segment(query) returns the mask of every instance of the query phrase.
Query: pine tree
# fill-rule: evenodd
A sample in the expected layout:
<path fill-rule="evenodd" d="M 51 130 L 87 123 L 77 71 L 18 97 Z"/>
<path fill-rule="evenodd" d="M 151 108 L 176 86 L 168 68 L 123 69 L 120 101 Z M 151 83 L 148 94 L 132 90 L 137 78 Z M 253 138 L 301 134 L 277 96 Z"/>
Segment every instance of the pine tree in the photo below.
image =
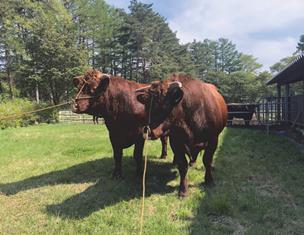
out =
<path fill-rule="evenodd" d="M 300 53 L 304 53 L 304 34 L 300 36 L 300 39 L 297 45 L 297 49 Z"/>
<path fill-rule="evenodd" d="M 41 92 L 41 97 L 45 100 L 50 100 L 55 104 L 59 103 L 64 97 L 69 95 L 68 92 L 71 87 L 71 78 L 76 74 L 82 72 L 86 64 L 86 53 L 81 49 L 77 47 L 77 34 L 71 18 L 61 2 L 54 1 L 47 4 L 37 3 L 36 8 L 32 9 L 35 16 L 31 19 L 32 28 L 25 42 L 26 47 L 29 57 L 25 64 L 28 66 L 22 71 L 23 79 L 19 83 L 28 94 L 33 96 L 33 87 L 40 87 Z"/>

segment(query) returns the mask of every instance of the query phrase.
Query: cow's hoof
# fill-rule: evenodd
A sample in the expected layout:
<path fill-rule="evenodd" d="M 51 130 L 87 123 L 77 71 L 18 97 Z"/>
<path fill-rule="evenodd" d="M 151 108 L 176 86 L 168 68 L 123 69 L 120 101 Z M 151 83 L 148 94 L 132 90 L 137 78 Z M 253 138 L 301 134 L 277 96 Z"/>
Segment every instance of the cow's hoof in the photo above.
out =
<path fill-rule="evenodd" d="M 166 159 L 167 157 L 167 155 L 162 155 L 161 154 L 160 159 Z"/>

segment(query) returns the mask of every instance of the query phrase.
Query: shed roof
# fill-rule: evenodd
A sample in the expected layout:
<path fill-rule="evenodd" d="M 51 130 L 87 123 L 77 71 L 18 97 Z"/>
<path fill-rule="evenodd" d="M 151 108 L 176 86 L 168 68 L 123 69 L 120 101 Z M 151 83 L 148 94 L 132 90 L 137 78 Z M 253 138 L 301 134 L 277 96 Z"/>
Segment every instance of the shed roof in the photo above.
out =
<path fill-rule="evenodd" d="M 300 56 L 296 59 L 296 60 L 283 70 L 277 74 L 270 80 L 265 84 L 269 85 L 274 84 L 276 83 L 280 85 L 281 85 L 298 82 L 299 81 L 304 81 L 304 54 Z"/>

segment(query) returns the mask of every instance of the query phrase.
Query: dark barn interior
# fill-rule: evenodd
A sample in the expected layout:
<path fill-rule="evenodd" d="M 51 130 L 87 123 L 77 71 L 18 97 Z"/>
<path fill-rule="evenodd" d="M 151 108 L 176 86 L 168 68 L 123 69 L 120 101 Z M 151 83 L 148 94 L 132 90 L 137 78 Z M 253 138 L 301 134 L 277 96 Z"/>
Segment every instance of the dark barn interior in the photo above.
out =
<path fill-rule="evenodd" d="M 277 108 L 276 107 L 277 115 L 277 121 L 283 124 L 295 126 L 296 125 L 304 127 L 304 95 L 303 91 L 304 85 L 304 54 L 296 60 L 291 64 L 279 73 L 273 77 L 270 81 L 267 82 L 267 85 L 271 85 L 276 84 L 277 88 L 277 94 L 276 98 Z M 289 87 L 293 84 L 297 84 L 303 88 L 301 94 L 292 94 Z M 282 94 L 282 87 L 284 87 L 284 94 Z"/>

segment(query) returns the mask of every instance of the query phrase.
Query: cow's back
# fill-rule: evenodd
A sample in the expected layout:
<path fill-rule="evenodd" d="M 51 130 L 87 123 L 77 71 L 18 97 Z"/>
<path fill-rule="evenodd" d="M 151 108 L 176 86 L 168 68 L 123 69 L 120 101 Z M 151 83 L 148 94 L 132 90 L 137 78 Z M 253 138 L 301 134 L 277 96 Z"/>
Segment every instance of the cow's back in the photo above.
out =
<path fill-rule="evenodd" d="M 227 106 L 224 99 L 215 86 L 211 84 L 205 83 L 198 80 L 190 79 L 187 81 L 183 81 L 183 85 L 184 97 L 180 105 L 179 109 L 184 115 L 183 119 L 187 129 L 192 138 L 197 139 L 198 142 L 200 138 L 207 139 L 213 136 L 217 136 L 222 131 L 226 124 L 227 118 Z"/>

